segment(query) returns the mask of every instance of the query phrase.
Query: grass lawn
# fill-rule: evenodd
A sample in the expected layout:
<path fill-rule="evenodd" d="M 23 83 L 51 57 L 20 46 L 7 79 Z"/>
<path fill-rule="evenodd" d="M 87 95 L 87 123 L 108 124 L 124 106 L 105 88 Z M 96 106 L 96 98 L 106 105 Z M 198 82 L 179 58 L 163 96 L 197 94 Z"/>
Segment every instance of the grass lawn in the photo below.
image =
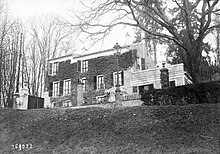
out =
<path fill-rule="evenodd" d="M 220 151 L 220 104 L 195 104 L 186 106 L 167 106 L 149 107 L 145 106 L 125 108 L 120 110 L 103 109 L 99 108 L 75 109 L 56 109 L 22 110 L 0 109 L 0 153 L 5 154 L 10 153 L 31 153 L 48 154 L 52 153 L 57 154 L 106 154 L 191 154 L 218 154 Z"/>

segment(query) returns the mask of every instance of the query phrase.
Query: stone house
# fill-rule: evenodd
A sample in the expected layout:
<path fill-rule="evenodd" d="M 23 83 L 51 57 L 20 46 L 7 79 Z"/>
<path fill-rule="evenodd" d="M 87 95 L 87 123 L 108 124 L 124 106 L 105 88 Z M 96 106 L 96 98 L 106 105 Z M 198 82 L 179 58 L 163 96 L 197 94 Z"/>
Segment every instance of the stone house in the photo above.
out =
<path fill-rule="evenodd" d="M 115 50 L 112 49 L 86 54 L 79 55 L 75 55 L 71 54 L 53 59 L 50 59 L 49 62 L 50 69 L 48 79 L 50 101 L 57 106 L 62 107 L 75 106 L 77 105 L 76 98 L 76 89 L 79 81 L 83 83 L 83 92 L 84 104 L 94 104 L 99 103 L 105 100 L 112 102 L 114 101 L 114 94 L 116 83 L 117 71 Z M 119 57 L 119 82 L 122 93 L 125 99 L 131 96 L 138 95 L 149 89 L 154 88 L 161 88 L 160 77 L 160 67 L 156 67 L 154 62 L 150 54 L 148 54 L 147 50 L 144 44 L 137 44 L 126 46 L 121 47 L 121 53 Z M 186 82 L 185 72 L 182 64 L 175 65 L 168 65 L 166 66 L 169 71 L 170 77 L 169 77 L 171 86 L 175 86 L 184 85 Z"/>

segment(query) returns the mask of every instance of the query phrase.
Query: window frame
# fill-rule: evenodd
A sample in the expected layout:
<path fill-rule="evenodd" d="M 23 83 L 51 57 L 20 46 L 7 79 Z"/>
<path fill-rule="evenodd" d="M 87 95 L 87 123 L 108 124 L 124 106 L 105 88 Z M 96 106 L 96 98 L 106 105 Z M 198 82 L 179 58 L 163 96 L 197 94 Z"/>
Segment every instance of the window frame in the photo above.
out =
<path fill-rule="evenodd" d="M 97 75 L 97 90 L 104 89 L 105 89 L 104 76 L 105 75 Z M 103 87 L 104 88 L 102 88 L 100 83 L 98 82 L 102 81 Z M 99 78 L 102 78 L 102 80 L 99 80 Z"/>
<path fill-rule="evenodd" d="M 83 77 L 82 79 L 83 87 L 83 91 L 85 91 L 83 92 L 88 91 L 88 79 L 85 77 Z M 85 82 L 84 83 L 84 81 L 85 81 Z"/>
<path fill-rule="evenodd" d="M 56 81 L 54 82 L 53 83 L 53 97 L 56 97 L 60 95 L 60 90 L 59 92 L 60 88 L 60 81 Z M 57 87 L 54 86 L 58 85 L 57 86 Z"/>
<path fill-rule="evenodd" d="M 117 83 L 117 72 L 113 72 L 113 86 L 116 87 Z M 122 82 L 123 84 L 122 79 L 123 81 L 122 76 L 122 71 L 119 71 L 119 86 L 123 86 L 123 85 Z"/>
<path fill-rule="evenodd" d="M 83 73 L 88 71 L 88 60 L 82 60 L 81 63 L 81 72 Z"/>
<path fill-rule="evenodd" d="M 66 95 L 70 95 L 71 93 L 71 79 L 68 79 L 64 80 L 64 82 L 63 87 L 64 85 L 63 89 L 63 93 L 66 97 Z M 66 83 L 67 83 L 67 84 L 66 85 Z"/>
<path fill-rule="evenodd" d="M 57 75 L 59 70 L 59 62 L 54 62 L 53 64 L 52 71 L 52 75 Z"/>
<path fill-rule="evenodd" d="M 137 94 L 138 92 L 138 86 L 133 86 L 132 88 L 132 92 L 133 94 Z"/>
<path fill-rule="evenodd" d="M 176 87 L 177 86 L 177 82 L 174 78 L 174 80 L 170 80 L 169 82 L 169 86 L 172 87 Z M 171 82 L 174 82 L 174 86 L 171 86 Z"/>

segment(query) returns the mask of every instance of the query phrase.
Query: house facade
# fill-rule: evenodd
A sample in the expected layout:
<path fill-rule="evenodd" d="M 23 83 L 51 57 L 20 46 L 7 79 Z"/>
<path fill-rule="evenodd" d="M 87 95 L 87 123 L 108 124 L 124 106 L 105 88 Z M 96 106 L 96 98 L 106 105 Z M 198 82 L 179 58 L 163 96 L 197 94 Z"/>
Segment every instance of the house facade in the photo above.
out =
<path fill-rule="evenodd" d="M 96 104 L 101 102 L 105 100 L 111 102 L 115 101 L 115 88 L 117 81 L 117 70 L 115 50 L 111 49 L 93 53 L 74 56 L 72 54 L 57 58 L 49 60 L 50 69 L 48 78 L 49 92 L 50 100 L 53 105 L 57 107 L 61 107 L 76 106 L 77 104 L 76 100 L 77 86 L 79 82 L 83 82 L 83 92 L 84 104 Z M 121 53 L 119 57 L 119 82 L 122 94 L 126 100 L 126 96 L 134 95 L 138 95 L 152 88 L 161 88 L 160 77 L 160 67 L 156 67 L 154 61 L 148 53 L 146 48 L 144 44 L 135 44 L 133 45 L 121 47 Z M 183 64 L 179 64 L 177 65 L 169 65 L 165 67 L 169 70 L 170 78 L 170 82 L 171 86 L 178 86 L 186 84 L 186 78 L 184 74 Z"/>

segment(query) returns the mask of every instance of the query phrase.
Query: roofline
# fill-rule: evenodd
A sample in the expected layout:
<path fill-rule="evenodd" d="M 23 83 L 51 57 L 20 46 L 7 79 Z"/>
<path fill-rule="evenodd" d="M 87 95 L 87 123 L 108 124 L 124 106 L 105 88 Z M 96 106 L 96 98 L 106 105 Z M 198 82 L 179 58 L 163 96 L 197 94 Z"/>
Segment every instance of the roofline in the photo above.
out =
<path fill-rule="evenodd" d="M 107 50 L 97 51 L 99 52 L 94 52 L 86 54 L 80 55 L 72 58 L 74 59 L 83 57 L 97 54 L 111 51 L 116 50 L 114 49 L 105 49 Z M 121 49 L 122 49 L 132 46 L 130 45 L 125 45 L 127 46 L 122 46 Z"/>
<path fill-rule="evenodd" d="M 89 53 L 87 54 L 82 54 L 71 58 L 75 59 L 84 57 L 97 54 L 103 53 L 115 50 L 116 49 L 111 48 L 113 49 L 108 49 L 96 52 Z M 47 61 L 52 61 L 67 57 L 73 56 L 75 54 L 70 54 L 66 55 L 59 57 L 51 59 L 50 59 Z M 132 46 L 130 45 L 124 45 L 126 46 L 122 46 L 121 49 L 127 48 Z"/>
<path fill-rule="evenodd" d="M 74 54 L 70 54 L 66 55 L 59 57 L 47 60 L 50 61 L 57 60 L 58 59 L 68 57 L 72 56 Z"/>

